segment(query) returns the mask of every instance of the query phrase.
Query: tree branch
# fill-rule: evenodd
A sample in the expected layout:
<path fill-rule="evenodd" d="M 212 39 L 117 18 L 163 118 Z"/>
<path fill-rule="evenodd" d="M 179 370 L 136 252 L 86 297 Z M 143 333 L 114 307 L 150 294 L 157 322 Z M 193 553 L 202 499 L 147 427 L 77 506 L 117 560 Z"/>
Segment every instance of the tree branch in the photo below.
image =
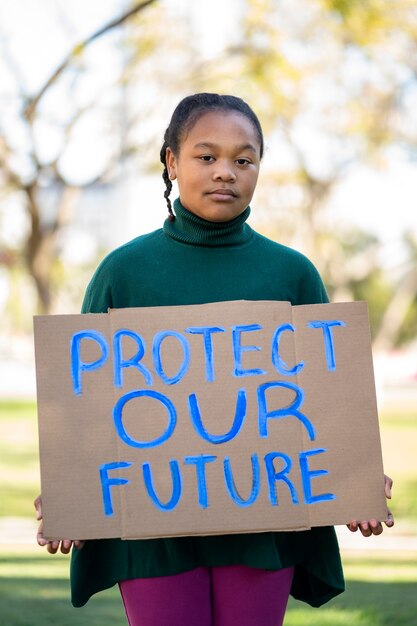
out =
<path fill-rule="evenodd" d="M 83 53 L 86 47 L 95 40 L 101 36 L 117 27 L 129 19 L 136 14 L 155 2 L 157 0 L 145 0 L 128 11 L 121 16 L 109 22 L 80 43 L 76 44 L 40 90 L 34 97 L 30 99 L 24 110 L 23 115 L 28 121 L 32 120 L 39 102 L 51 85 L 55 83 L 62 73 L 72 61 L 76 57 Z"/>
<path fill-rule="evenodd" d="M 20 178 L 12 169 L 9 165 L 8 160 L 8 156 L 11 151 L 9 145 L 8 145 L 4 136 L 0 135 L 0 172 L 4 175 L 5 183 L 16 189 L 21 189 L 22 183 Z"/>

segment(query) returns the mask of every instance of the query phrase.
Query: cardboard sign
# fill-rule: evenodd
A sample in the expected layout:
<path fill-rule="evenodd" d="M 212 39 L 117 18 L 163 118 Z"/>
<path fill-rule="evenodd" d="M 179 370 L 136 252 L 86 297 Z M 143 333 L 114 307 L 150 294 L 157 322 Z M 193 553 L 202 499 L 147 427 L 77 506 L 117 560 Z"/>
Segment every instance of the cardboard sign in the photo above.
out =
<path fill-rule="evenodd" d="M 104 314 L 41 316 L 35 318 L 35 336 L 44 528 L 47 538 L 141 538 L 306 529 L 315 526 L 347 523 L 352 519 L 385 518 L 386 510 L 367 307 L 363 302 L 292 307 L 288 302 L 235 301 L 191 306 L 117 309 Z"/>

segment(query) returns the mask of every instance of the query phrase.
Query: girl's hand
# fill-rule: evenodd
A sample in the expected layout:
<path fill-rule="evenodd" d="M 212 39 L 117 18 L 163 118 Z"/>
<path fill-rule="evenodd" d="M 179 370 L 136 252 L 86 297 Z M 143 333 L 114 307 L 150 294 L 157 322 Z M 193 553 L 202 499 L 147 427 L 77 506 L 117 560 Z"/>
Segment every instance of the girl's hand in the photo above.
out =
<path fill-rule="evenodd" d="M 85 545 L 83 541 L 76 540 L 74 541 L 65 539 L 63 540 L 57 540 L 49 541 L 44 538 L 43 531 L 42 508 L 42 499 L 40 495 L 35 499 L 34 504 L 36 511 L 36 519 L 40 521 L 40 523 L 37 534 L 37 544 L 43 547 L 46 546 L 48 553 L 54 554 L 60 549 L 63 554 L 68 554 L 70 551 L 73 544 L 76 549 L 81 549 Z"/>
<path fill-rule="evenodd" d="M 372 520 L 360 522 L 356 520 L 351 521 L 347 526 L 351 532 L 355 532 L 359 529 L 364 537 L 369 537 L 372 535 L 380 535 L 383 531 L 383 527 L 381 522 L 375 519 L 370 519 Z M 386 498 L 391 499 L 392 489 L 393 482 L 391 478 L 384 474 L 385 486 L 385 492 Z M 392 527 L 394 524 L 394 517 L 387 506 L 387 516 L 384 522 L 387 527 Z"/>

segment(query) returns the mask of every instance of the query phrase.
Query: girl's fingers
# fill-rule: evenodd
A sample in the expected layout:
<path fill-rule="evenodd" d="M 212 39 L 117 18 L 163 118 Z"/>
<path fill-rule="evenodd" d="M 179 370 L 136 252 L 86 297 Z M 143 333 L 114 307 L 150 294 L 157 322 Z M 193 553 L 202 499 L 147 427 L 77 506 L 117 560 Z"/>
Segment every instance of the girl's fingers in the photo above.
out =
<path fill-rule="evenodd" d="M 367 521 L 364 521 L 359 523 L 359 528 L 361 532 L 364 537 L 368 537 L 372 535 L 372 531 Z"/>
<path fill-rule="evenodd" d="M 360 522 L 356 520 L 352 520 L 347 526 L 351 532 L 355 532 L 359 529 L 364 537 L 369 537 L 372 535 L 380 535 L 383 531 L 383 527 L 382 523 L 375 519 L 370 519 L 372 520 Z M 391 499 L 393 480 L 388 476 L 384 474 L 385 486 L 385 494 L 388 499 Z M 387 516 L 384 522 L 387 527 L 392 527 L 394 524 L 394 518 L 390 510 L 387 507 Z"/>
<path fill-rule="evenodd" d="M 44 538 L 43 533 L 38 532 L 37 535 L 37 542 L 39 546 L 43 547 L 47 545 L 48 543 L 48 541 Z"/>
<path fill-rule="evenodd" d="M 355 520 L 346 525 L 351 532 L 355 532 L 359 529 L 361 533 L 364 537 L 369 537 L 373 535 L 377 536 L 383 532 L 383 528 L 382 523 L 375 519 L 370 519 L 372 520 L 359 522 Z M 392 516 L 389 511 L 387 519 L 384 523 L 388 526 L 392 526 L 394 522 Z"/>
<path fill-rule="evenodd" d="M 36 518 L 37 520 L 41 520 L 42 518 L 42 500 L 40 494 L 34 501 L 34 506 L 36 510 Z"/>
<path fill-rule="evenodd" d="M 63 540 L 61 543 L 61 551 L 63 554 L 67 554 L 70 552 L 72 545 L 72 541 L 68 540 Z"/>
<path fill-rule="evenodd" d="M 73 545 L 78 549 L 82 549 L 84 542 L 79 540 L 75 541 L 65 539 L 61 541 L 57 540 L 51 541 L 47 540 L 44 536 L 43 530 L 42 507 L 42 499 L 40 494 L 34 501 L 34 506 L 36 510 L 36 519 L 41 521 L 38 530 L 36 539 L 39 546 L 44 547 L 46 546 L 48 552 L 55 555 L 59 548 L 63 554 L 68 554 L 70 551 Z"/>
<path fill-rule="evenodd" d="M 69 553 L 73 544 L 83 544 L 83 542 L 74 542 L 70 540 L 61 540 L 63 541 L 55 540 L 51 541 L 47 540 L 44 536 L 43 529 L 43 519 L 39 526 L 37 534 L 37 542 L 39 546 L 44 547 L 46 546 L 48 552 L 52 554 L 56 553 L 60 547 L 62 553 L 67 554 Z"/>
<path fill-rule="evenodd" d="M 48 543 L 43 534 L 43 521 L 41 521 L 41 522 L 38 529 L 37 536 L 37 543 L 42 547 L 44 547 Z"/>
<path fill-rule="evenodd" d="M 48 541 L 44 536 L 41 529 L 37 534 L 37 542 L 39 546 L 44 547 L 46 546 L 47 551 L 51 554 L 56 554 L 59 548 L 62 554 L 69 554 L 73 545 L 75 548 L 80 549 L 83 547 L 84 543 L 83 541 L 78 541 L 64 540 L 60 541 L 56 540 L 52 541 Z"/>
<path fill-rule="evenodd" d="M 392 495 L 392 491 L 393 481 L 389 476 L 385 475 L 384 474 L 385 484 L 385 494 L 388 499 L 391 499 Z"/>
<path fill-rule="evenodd" d="M 387 527 L 391 527 L 394 526 L 394 519 L 393 515 L 389 509 L 387 509 L 387 517 L 385 521 L 385 523 Z"/>
<path fill-rule="evenodd" d="M 56 554 L 57 551 L 59 547 L 60 542 L 58 541 L 51 541 L 47 543 L 47 551 L 51 554 Z"/>
<path fill-rule="evenodd" d="M 369 527 L 373 535 L 380 535 L 383 531 L 382 523 L 375 519 L 373 519 L 369 521 Z"/>

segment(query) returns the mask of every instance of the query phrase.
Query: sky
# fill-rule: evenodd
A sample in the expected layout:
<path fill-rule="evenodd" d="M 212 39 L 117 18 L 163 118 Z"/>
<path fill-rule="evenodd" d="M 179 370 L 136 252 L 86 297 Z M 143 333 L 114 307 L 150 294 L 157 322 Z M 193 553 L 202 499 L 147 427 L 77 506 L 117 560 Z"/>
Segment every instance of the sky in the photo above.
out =
<path fill-rule="evenodd" d="M 15 61 L 15 68 L 28 91 L 36 92 L 74 43 L 82 39 L 119 13 L 126 3 L 122 0 L 71 0 L 70 7 L 66 0 L 47 2 L 40 0 L 0 0 L 0 56 L 6 59 L 11 56 Z M 386 258 L 397 257 L 400 249 L 399 240 L 404 230 L 413 230 L 417 237 L 417 163 L 410 163 L 394 155 L 383 174 L 363 168 L 353 172 L 348 179 L 338 186 L 331 198 L 332 211 L 345 221 L 356 223 L 381 237 L 386 247 Z M 172 19 L 181 14 L 185 16 L 193 26 L 202 53 L 208 57 L 218 54 L 222 47 L 236 32 L 237 17 L 241 4 L 239 0 L 215 0 L 195 2 L 195 0 L 160 0 L 171 12 Z M 117 71 L 120 60 L 115 56 L 110 44 L 112 40 L 110 35 L 96 51 L 101 55 L 107 54 L 107 74 L 99 71 L 94 75 L 94 80 L 104 83 L 111 78 L 112 71 Z M 2 119 L 7 121 L 13 107 L 11 75 L 0 66 L 2 77 L 3 110 L 9 111 Z M 94 155 L 86 150 L 82 164 L 85 176 L 92 162 L 96 162 L 105 151 L 102 145 L 96 143 Z M 143 230 L 155 228 L 160 225 L 160 214 L 154 213 L 144 219 Z M 67 158 L 69 168 L 76 162 L 80 166 L 80 154 L 72 156 L 70 151 Z M 51 149 L 59 138 L 50 135 L 50 144 L 44 142 L 43 150 Z M 82 132 L 86 133 L 93 132 L 96 121 L 90 120 Z M 88 83 L 84 94 L 88 100 Z M 90 72 L 89 81 L 93 78 Z"/>

